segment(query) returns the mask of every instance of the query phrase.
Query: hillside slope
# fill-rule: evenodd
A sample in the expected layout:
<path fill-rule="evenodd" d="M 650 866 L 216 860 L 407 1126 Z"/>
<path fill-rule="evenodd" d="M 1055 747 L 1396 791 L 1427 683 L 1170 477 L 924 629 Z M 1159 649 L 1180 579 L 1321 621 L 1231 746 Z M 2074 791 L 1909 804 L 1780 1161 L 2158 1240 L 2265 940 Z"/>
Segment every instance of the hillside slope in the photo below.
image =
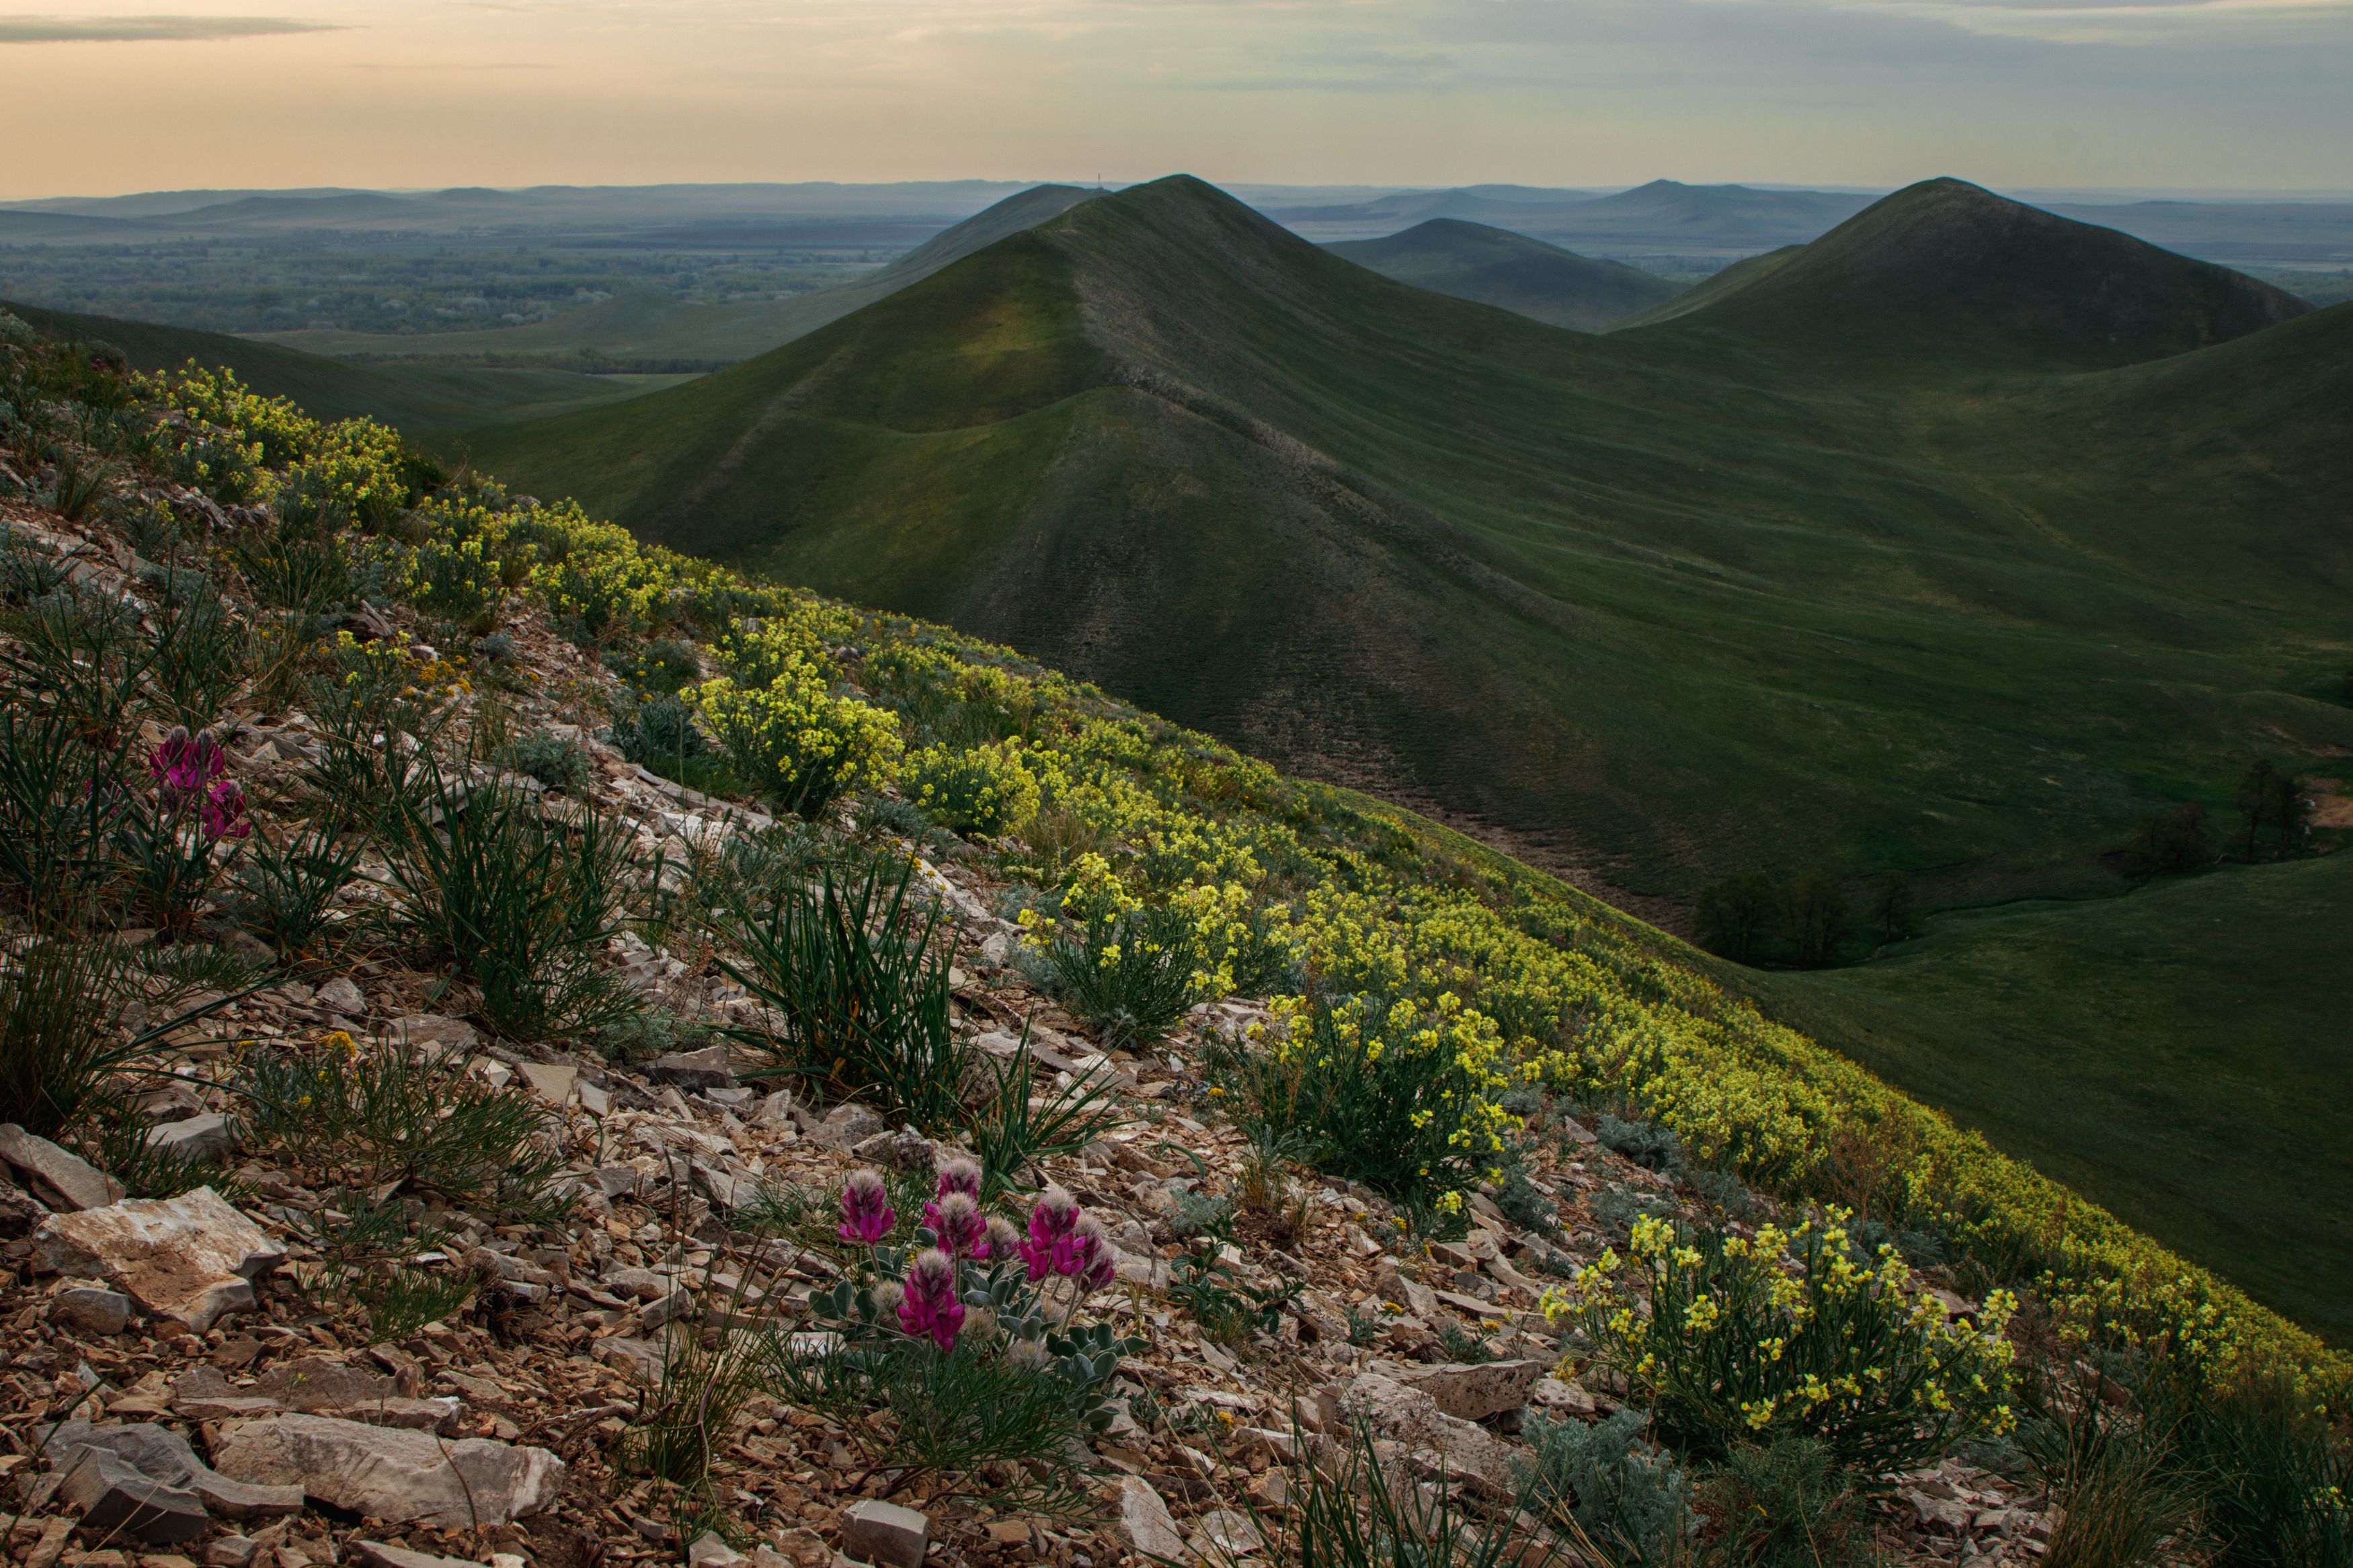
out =
<path fill-rule="evenodd" d="M 1678 286 L 1636 268 L 1588 258 L 1505 230 L 1451 218 L 1439 218 L 1382 239 L 1337 243 L 1327 247 L 1332 252 L 1398 281 L 1458 298 L 1493 305 L 1554 325 L 1592 332 L 1673 297 Z"/>
<path fill-rule="evenodd" d="M 477 436 L 481 457 L 538 494 L 572 492 L 656 540 L 971 628 L 1300 766 L 1472 821 L 1657 914 L 1729 868 L 1915 872 L 1938 899 L 2075 888 L 2138 815 L 2212 784 L 2248 747 L 2353 744 L 2353 713 L 2323 700 L 2353 555 L 2330 500 L 2353 478 L 2343 447 L 2231 424 L 2233 397 L 2181 391 L 2268 358 L 2304 374 L 2320 410 L 2348 407 L 2331 322 L 2300 322 L 2198 357 L 2091 379 L 2006 369 L 1909 355 L 1902 382 L 1862 389 L 1711 309 L 1668 325 L 1588 340 L 1384 279 L 1300 240 L 1198 182 L 1174 178 L 1092 201 L 771 355 L 639 403 Z M 2180 384 L 2129 419 L 2113 414 L 2158 369 Z M 2206 454 L 2194 496 L 2163 478 L 2189 452 Z M 2296 549 L 2266 554 L 2239 541 L 2290 536 Z M 2030 293 L 2045 268 L 2032 257 L 2011 283 Z M 2067 225 L 2062 236 L 2097 249 L 2106 237 Z"/>
<path fill-rule="evenodd" d="M 121 350 L 133 368 L 149 371 L 175 368 L 191 359 L 232 369 L 246 384 L 269 395 L 290 397 L 322 418 L 375 417 L 430 446 L 451 432 L 499 421 L 533 418 L 641 395 L 683 380 L 679 376 L 598 375 L 544 369 L 353 364 L 255 340 L 202 331 L 60 311 L 1 301 L 0 307 L 42 329 L 102 341 Z"/>

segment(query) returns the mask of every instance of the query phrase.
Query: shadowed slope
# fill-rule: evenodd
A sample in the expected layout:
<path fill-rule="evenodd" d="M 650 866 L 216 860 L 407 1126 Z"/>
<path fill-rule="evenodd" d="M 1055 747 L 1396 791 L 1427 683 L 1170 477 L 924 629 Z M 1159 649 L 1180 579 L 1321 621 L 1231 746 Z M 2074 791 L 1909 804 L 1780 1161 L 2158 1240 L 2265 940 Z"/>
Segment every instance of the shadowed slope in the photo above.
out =
<path fill-rule="evenodd" d="M 1331 251 L 1390 279 L 1440 293 L 1493 305 L 1554 325 L 1591 332 L 1672 297 L 1676 285 L 1630 267 L 1588 258 L 1505 230 L 1453 219 L 1435 219 L 1388 238 L 1330 245 Z"/>

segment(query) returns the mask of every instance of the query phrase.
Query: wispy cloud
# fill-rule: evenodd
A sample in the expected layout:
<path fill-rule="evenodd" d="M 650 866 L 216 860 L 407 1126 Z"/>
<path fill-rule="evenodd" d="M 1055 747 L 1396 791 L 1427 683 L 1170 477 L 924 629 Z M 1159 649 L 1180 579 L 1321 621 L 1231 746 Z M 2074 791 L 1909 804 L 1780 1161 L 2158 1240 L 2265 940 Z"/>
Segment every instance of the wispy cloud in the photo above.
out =
<path fill-rule="evenodd" d="M 74 17 L 40 15 L 0 14 L 0 44 L 84 42 L 204 41 L 339 30 L 335 26 L 285 17 L 165 15 Z"/>

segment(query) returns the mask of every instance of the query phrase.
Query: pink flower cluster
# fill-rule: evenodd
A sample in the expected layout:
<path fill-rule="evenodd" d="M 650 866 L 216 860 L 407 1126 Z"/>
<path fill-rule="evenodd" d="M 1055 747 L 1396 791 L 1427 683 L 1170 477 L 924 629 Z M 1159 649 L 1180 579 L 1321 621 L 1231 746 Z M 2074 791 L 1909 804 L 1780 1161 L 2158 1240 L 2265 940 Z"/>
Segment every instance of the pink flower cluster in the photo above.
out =
<path fill-rule="evenodd" d="M 185 727 L 174 727 L 151 754 L 147 766 L 156 782 L 161 805 L 174 811 L 196 804 L 201 831 L 206 839 L 247 837 L 252 829 L 242 788 L 233 780 L 225 778 L 226 762 L 217 741 L 208 728 L 192 737 Z"/>
<path fill-rule="evenodd" d="M 1029 1223 L 1029 1237 L 1018 1247 L 1031 1283 L 1053 1276 L 1071 1279 L 1087 1290 L 1108 1285 L 1114 1272 L 1108 1239 L 1100 1222 L 1083 1213 L 1070 1194 L 1058 1186 L 1050 1186 L 1034 1203 Z"/>
<path fill-rule="evenodd" d="M 982 1173 L 980 1166 L 969 1158 L 958 1157 L 947 1161 L 939 1170 L 934 1198 L 923 1206 L 924 1225 L 932 1231 L 941 1247 L 953 1258 L 985 1260 L 992 1254 L 988 1226 L 978 1206 Z"/>
<path fill-rule="evenodd" d="M 851 1173 L 839 1197 L 842 1220 L 837 1232 L 844 1240 L 859 1245 L 874 1246 L 894 1227 L 897 1218 L 882 1178 L 871 1169 L 862 1169 Z"/>
<path fill-rule="evenodd" d="M 918 1255 L 908 1268 L 897 1313 L 902 1330 L 912 1337 L 929 1337 L 943 1350 L 952 1347 L 964 1323 L 966 1311 L 957 1293 L 958 1265 L 946 1252 L 933 1247 Z"/>

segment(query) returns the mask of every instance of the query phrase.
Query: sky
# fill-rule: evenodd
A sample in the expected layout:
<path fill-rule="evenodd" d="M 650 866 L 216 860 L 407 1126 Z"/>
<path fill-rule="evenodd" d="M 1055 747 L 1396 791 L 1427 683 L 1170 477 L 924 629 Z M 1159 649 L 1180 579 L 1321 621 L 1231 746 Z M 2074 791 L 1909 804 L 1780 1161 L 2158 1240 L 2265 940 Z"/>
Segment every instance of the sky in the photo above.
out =
<path fill-rule="evenodd" d="M 952 178 L 1137 180 L 1184 170 L 1222 183 L 1607 186 L 1667 178 L 1888 187 L 1945 173 L 2006 188 L 2353 189 L 2353 0 L 287 0 L 185 5 L 169 13 L 50 0 L 49 10 L 0 16 L 0 200 L 170 189 Z"/>

